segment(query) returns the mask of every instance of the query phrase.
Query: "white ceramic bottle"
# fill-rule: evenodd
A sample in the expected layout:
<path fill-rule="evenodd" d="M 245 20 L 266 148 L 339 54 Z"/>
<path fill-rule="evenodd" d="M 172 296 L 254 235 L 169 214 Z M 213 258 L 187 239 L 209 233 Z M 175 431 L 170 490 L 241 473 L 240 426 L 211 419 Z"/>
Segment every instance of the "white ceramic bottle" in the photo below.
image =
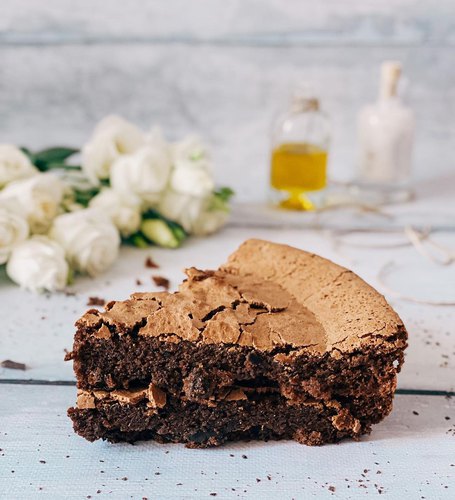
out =
<path fill-rule="evenodd" d="M 412 193 L 409 184 L 415 124 L 414 114 L 412 110 L 403 104 L 397 94 L 397 89 L 401 71 L 401 65 L 397 62 L 387 61 L 382 64 L 379 100 L 374 104 L 365 106 L 358 115 L 358 139 L 359 143 L 358 160 L 358 179 L 360 187 L 373 193 L 372 198 L 376 201 L 382 203 L 404 201 L 410 198 Z"/>

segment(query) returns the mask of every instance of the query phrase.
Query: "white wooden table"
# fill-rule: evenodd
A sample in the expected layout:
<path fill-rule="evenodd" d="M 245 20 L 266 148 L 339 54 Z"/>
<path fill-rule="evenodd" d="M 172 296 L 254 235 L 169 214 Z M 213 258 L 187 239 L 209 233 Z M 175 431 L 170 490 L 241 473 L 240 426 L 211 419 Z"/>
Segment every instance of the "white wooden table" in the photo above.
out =
<path fill-rule="evenodd" d="M 394 410 L 390 416 L 359 442 L 346 441 L 339 444 L 314 448 L 302 446 L 292 442 L 230 444 L 218 449 L 189 450 L 180 445 L 161 445 L 151 442 L 129 445 L 125 444 L 89 443 L 74 434 L 65 410 L 75 401 L 75 390 L 71 364 L 63 361 L 64 351 L 71 348 L 74 322 L 86 308 L 88 297 L 97 296 L 110 300 L 124 298 L 134 291 L 154 289 L 150 277 L 153 270 L 144 268 L 144 259 L 150 254 L 161 267 L 156 273 L 168 277 L 175 288 L 182 278 L 182 268 L 193 265 L 204 268 L 215 268 L 246 238 L 257 237 L 290 244 L 318 253 L 352 269 L 380 290 L 385 291 L 378 279 L 378 270 L 391 259 L 403 267 L 392 285 L 408 289 L 438 287 L 436 270 L 434 284 L 426 262 L 410 246 L 391 249 L 361 248 L 334 244 L 334 238 L 322 230 L 240 227 L 231 226 L 208 239 L 193 239 L 176 251 L 123 249 L 121 257 L 109 272 L 97 280 L 80 278 L 72 288 L 74 295 L 36 296 L 18 289 L 0 275 L 0 360 L 9 359 L 27 364 L 27 371 L 0 369 L 0 499 L 47 498 L 235 498 L 282 499 L 318 497 L 361 498 L 383 494 L 391 498 L 455 499 L 455 308 L 416 304 L 388 297 L 408 327 L 410 338 L 404 367 L 400 376 Z M 455 231 L 439 235 L 455 248 Z M 445 213 L 454 214 L 453 204 L 442 204 Z M 445 268 L 446 292 L 451 292 L 446 279 L 454 269 Z M 382 235 L 381 242 L 396 236 Z M 135 285 L 138 278 L 144 285 Z"/>

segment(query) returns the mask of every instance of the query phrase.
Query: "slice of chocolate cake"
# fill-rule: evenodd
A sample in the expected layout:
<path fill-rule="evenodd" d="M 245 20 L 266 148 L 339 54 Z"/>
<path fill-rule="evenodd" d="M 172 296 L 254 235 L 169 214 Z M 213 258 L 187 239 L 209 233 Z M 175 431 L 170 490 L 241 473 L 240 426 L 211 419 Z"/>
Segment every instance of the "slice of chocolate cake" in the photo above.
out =
<path fill-rule="evenodd" d="M 286 438 L 309 444 L 331 443 L 345 436 L 358 437 L 391 412 L 397 374 L 401 367 L 407 334 L 401 321 L 382 296 L 352 272 L 316 255 L 286 246 L 258 240 L 249 240 L 242 245 L 218 271 L 190 269 L 178 292 L 138 293 L 125 301 L 108 303 L 104 312 L 90 310 L 78 321 L 73 350 L 67 358 L 73 359 L 79 390 L 77 406 L 69 410 L 76 432 L 90 440 L 101 438 L 113 441 L 151 438 L 163 441 L 181 442 L 198 447 L 220 444 L 226 440 L 252 438 Z"/>

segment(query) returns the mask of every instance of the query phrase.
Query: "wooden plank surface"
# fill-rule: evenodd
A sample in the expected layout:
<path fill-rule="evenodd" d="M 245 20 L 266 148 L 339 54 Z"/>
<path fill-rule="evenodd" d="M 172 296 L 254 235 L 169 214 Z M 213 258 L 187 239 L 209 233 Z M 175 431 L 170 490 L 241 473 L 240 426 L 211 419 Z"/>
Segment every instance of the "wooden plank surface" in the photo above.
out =
<path fill-rule="evenodd" d="M 393 413 L 383 422 L 375 427 L 371 435 L 358 442 L 349 441 L 321 447 L 308 447 L 291 442 L 239 443 L 208 450 L 189 450 L 180 445 L 165 445 L 149 442 L 132 445 L 127 444 L 89 443 L 74 434 L 65 411 L 75 400 L 75 387 L 0 385 L 0 498 L 6 500 L 30 498 L 139 498 L 158 499 L 177 498 L 212 498 L 211 494 L 216 493 L 216 498 L 290 499 L 319 498 L 366 498 L 383 493 L 389 498 L 451 499 L 455 493 L 455 399 L 435 396 L 397 396 Z"/>
<path fill-rule="evenodd" d="M 108 273 L 95 280 L 79 277 L 71 290 L 75 295 L 56 294 L 51 296 L 27 293 L 7 281 L 5 275 L 0 280 L 0 301 L 2 309 L 2 334 L 0 338 L 0 359 L 10 359 L 28 364 L 29 370 L 24 372 L 0 368 L 0 378 L 18 379 L 73 380 L 71 363 L 63 363 L 64 349 L 71 349 L 75 320 L 88 308 L 87 301 L 90 296 L 97 296 L 106 300 L 123 299 L 134 291 L 155 289 L 150 277 L 153 273 L 168 277 L 175 289 L 184 276 L 181 270 L 185 267 L 216 268 L 243 241 L 249 237 L 259 237 L 290 244 L 321 254 L 351 268 L 380 290 L 382 285 L 377 281 L 377 273 L 383 264 L 392 259 L 404 266 L 414 262 L 422 269 L 428 264 L 410 246 L 387 251 L 348 247 L 335 247 L 333 240 L 322 232 L 305 230 L 226 228 L 223 232 L 206 239 L 192 239 L 181 249 L 174 251 L 160 249 L 140 250 L 129 248 L 122 249 L 122 256 Z M 392 298 L 392 303 L 409 329 L 410 338 L 404 368 L 399 377 L 399 389 L 455 390 L 455 308 L 427 306 L 409 303 Z M 408 273 L 404 270 L 396 286 L 400 286 L 415 278 L 415 266 L 411 266 Z M 151 255 L 162 267 L 157 270 L 145 269 L 144 262 L 147 255 Z M 136 279 L 140 279 L 143 285 L 136 285 Z"/>

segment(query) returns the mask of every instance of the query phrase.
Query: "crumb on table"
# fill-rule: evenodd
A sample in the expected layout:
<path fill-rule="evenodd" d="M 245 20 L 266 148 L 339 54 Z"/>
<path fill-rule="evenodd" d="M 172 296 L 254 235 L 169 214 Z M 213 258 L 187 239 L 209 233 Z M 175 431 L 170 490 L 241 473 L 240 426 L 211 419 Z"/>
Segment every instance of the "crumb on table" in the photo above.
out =
<path fill-rule="evenodd" d="M 164 288 L 165 290 L 169 290 L 170 284 L 169 278 L 168 280 L 167 278 L 160 276 L 152 276 L 152 279 L 156 286 Z"/>
<path fill-rule="evenodd" d="M 105 303 L 105 299 L 100 297 L 92 296 L 91 298 L 90 296 L 87 302 L 87 306 L 103 306 Z"/>
<path fill-rule="evenodd" d="M 1 362 L 0 365 L 3 368 L 26 371 L 27 369 L 26 363 L 16 362 L 8 359 Z"/>
<path fill-rule="evenodd" d="M 145 267 L 148 268 L 152 268 L 154 269 L 159 268 L 159 265 L 149 256 L 148 256 L 145 261 Z"/>

